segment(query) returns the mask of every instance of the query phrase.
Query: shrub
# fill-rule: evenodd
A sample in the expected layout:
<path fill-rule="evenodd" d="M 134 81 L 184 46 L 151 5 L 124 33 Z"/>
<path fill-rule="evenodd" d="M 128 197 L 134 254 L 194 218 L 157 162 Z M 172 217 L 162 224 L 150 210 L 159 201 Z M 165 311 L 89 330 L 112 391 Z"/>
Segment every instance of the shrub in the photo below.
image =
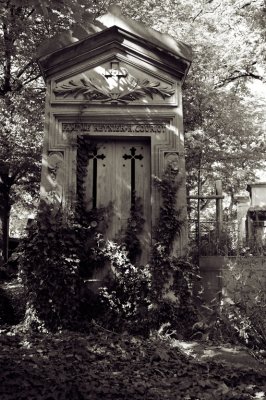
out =
<path fill-rule="evenodd" d="M 136 333 L 145 333 L 146 329 L 149 303 L 150 281 L 150 274 L 148 266 L 135 267 L 129 260 L 127 251 L 124 247 L 113 242 L 108 241 L 102 248 L 102 255 L 111 262 L 111 269 L 110 273 L 103 283 L 103 287 L 100 290 L 100 294 L 102 303 L 105 307 L 106 312 L 104 316 L 104 322 L 105 326 L 118 330 L 125 330 Z"/>
<path fill-rule="evenodd" d="M 256 265 L 260 259 L 252 256 L 246 257 L 241 256 L 229 258 L 226 267 L 221 272 L 222 275 L 223 287 L 219 298 L 215 298 L 210 304 L 203 305 L 200 315 L 201 315 L 200 322 L 193 327 L 194 333 L 194 337 L 205 337 L 214 341 L 219 341 L 235 343 L 241 343 L 254 348 L 266 348 L 266 317 L 265 270 L 259 270 Z"/>
<path fill-rule="evenodd" d="M 225 288 L 222 301 L 222 309 L 223 315 L 227 315 L 232 325 L 237 332 L 240 339 L 247 344 L 266 347 L 266 296 L 265 289 L 266 273 L 262 266 L 258 267 L 262 259 L 250 256 L 248 257 L 237 257 L 229 259 L 226 271 L 224 271 L 224 284 Z"/>
<path fill-rule="evenodd" d="M 104 282 L 100 292 L 101 301 L 104 306 L 105 312 L 101 322 L 106 328 L 129 332 L 136 334 L 147 335 L 152 331 L 159 330 L 163 324 L 167 324 L 169 330 L 178 332 L 179 335 L 188 336 L 191 334 L 191 328 L 197 320 L 197 314 L 195 304 L 196 296 L 194 293 L 194 286 L 193 282 L 197 279 L 196 271 L 196 267 L 184 258 L 180 258 L 168 257 L 162 266 L 165 273 L 161 275 L 167 280 L 161 280 L 161 288 L 156 291 L 158 297 L 155 298 L 154 288 L 157 287 L 153 282 L 152 269 L 151 265 L 141 266 L 135 266 L 129 261 L 126 249 L 122 246 L 112 242 L 104 243 L 102 249 L 103 255 L 111 264 L 110 273 Z"/>
<path fill-rule="evenodd" d="M 103 245 L 102 249 L 104 256 L 111 263 L 112 271 L 101 291 L 102 300 L 106 307 L 107 312 L 103 322 L 111 327 L 115 326 L 121 330 L 128 330 L 135 333 L 147 334 L 151 331 L 160 329 L 165 323 L 172 330 L 177 330 L 181 334 L 187 334 L 193 324 L 197 319 L 195 304 L 195 283 L 198 278 L 197 268 L 185 257 L 172 256 L 172 248 L 175 237 L 180 233 L 183 226 L 182 211 L 176 208 L 176 197 L 181 181 L 176 177 L 177 172 L 169 166 L 163 179 L 155 181 L 162 195 L 162 204 L 158 220 L 153 237 L 154 242 L 151 253 L 151 259 L 149 264 L 145 266 L 132 265 L 132 248 L 128 247 L 127 239 L 120 246 L 112 242 Z M 126 232 L 126 238 L 134 237 L 134 243 L 138 244 L 137 235 L 141 231 L 139 222 L 137 232 L 131 222 L 136 220 L 144 222 L 144 219 L 140 217 L 140 207 L 132 212 Z M 134 251 L 139 248 L 136 244 Z"/>
<path fill-rule="evenodd" d="M 36 226 L 29 233 L 28 238 L 25 239 L 20 248 L 19 270 L 22 281 L 26 289 L 28 301 L 28 310 L 33 310 L 31 325 L 36 325 L 36 321 L 40 321 L 37 325 L 49 330 L 56 330 L 62 328 L 77 328 L 81 323 L 85 312 L 89 313 L 91 309 L 86 307 L 90 302 L 94 301 L 94 297 L 87 287 L 81 276 L 80 267 L 83 262 L 83 269 L 89 269 L 89 260 L 93 258 L 92 249 L 92 241 L 96 247 L 97 237 L 94 227 L 90 225 L 86 227 L 76 223 L 74 219 L 66 221 L 61 212 L 43 202 L 41 206 Z"/>
<path fill-rule="evenodd" d="M 82 322 L 94 318 L 102 321 L 105 325 L 114 329 L 127 330 L 133 333 L 148 334 L 151 330 L 159 329 L 162 324 L 169 323 L 170 328 L 184 333 L 196 320 L 194 285 L 197 275 L 197 269 L 189 260 L 172 254 L 174 239 L 181 231 L 183 225 L 182 211 L 176 208 L 176 197 L 180 182 L 177 178 L 177 171 L 169 166 L 164 177 L 156 183 L 162 195 L 162 204 L 157 225 L 154 232 L 150 263 L 145 266 L 134 265 L 141 252 L 139 238 L 144 220 L 141 204 L 138 199 L 131 211 L 124 237 L 120 244 L 105 240 L 99 232 L 106 229 L 106 215 L 108 218 L 108 210 L 98 210 L 84 211 L 84 188 L 81 181 L 79 185 L 76 216 L 66 218 L 61 211 L 52 206 L 42 203 L 36 225 L 30 232 L 20 249 L 20 276 L 25 286 L 28 298 L 27 323 L 40 329 L 56 330 L 62 328 L 80 329 Z M 109 273 L 98 296 L 92 294 L 86 285 L 86 279 L 90 277 L 95 269 L 105 267 L 109 264 Z M 80 171 L 84 166 L 79 160 Z"/>

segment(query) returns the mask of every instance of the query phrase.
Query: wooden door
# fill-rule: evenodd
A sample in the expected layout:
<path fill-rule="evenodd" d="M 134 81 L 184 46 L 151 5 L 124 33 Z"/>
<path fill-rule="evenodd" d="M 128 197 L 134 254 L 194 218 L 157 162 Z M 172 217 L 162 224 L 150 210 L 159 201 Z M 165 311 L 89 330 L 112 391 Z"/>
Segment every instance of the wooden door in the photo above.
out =
<path fill-rule="evenodd" d="M 151 239 L 151 196 L 150 145 L 147 141 L 119 139 L 100 139 L 96 138 L 91 141 L 93 151 L 90 156 L 87 169 L 86 184 L 86 196 L 87 204 L 93 207 L 107 207 L 111 202 L 111 207 L 112 213 L 107 230 L 106 237 L 110 239 L 115 239 L 122 236 L 125 229 L 126 229 L 132 205 L 136 203 L 139 197 L 143 208 L 143 216 L 145 220 L 142 232 L 139 237 L 142 245 L 142 253 L 140 263 L 147 263 Z"/>

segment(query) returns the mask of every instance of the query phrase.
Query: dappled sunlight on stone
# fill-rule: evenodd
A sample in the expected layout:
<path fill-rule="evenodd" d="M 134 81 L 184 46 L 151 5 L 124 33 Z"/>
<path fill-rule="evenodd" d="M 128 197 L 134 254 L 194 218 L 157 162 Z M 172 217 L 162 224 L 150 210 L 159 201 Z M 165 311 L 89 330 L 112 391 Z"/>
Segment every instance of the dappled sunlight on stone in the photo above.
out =
<path fill-rule="evenodd" d="M 188 46 L 181 42 L 177 42 L 170 36 L 166 34 L 163 34 L 151 28 L 149 28 L 143 24 L 137 21 L 133 21 L 125 17 L 121 14 L 121 10 L 119 6 L 111 6 L 108 13 L 98 18 L 98 21 L 106 27 L 110 27 L 115 25 L 121 28 L 129 31 L 137 35 L 142 37 L 146 37 L 157 46 L 162 47 L 168 50 L 176 52 L 179 56 L 185 59 L 191 59 L 191 51 Z"/>

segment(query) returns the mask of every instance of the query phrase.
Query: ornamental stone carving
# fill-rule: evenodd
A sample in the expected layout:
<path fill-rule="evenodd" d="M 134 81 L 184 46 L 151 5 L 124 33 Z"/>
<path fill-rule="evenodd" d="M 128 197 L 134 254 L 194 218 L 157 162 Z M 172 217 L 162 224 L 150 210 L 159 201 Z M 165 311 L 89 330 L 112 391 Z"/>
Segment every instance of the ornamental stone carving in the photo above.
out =
<path fill-rule="evenodd" d="M 63 82 L 57 83 L 53 90 L 54 94 L 57 98 L 67 98 L 80 99 L 88 101 L 94 101 L 104 103 L 115 103 L 126 104 L 133 101 L 140 100 L 146 97 L 153 99 L 155 95 L 159 96 L 163 100 L 169 98 L 175 94 L 175 89 L 170 85 L 168 85 L 163 82 L 146 77 L 137 78 L 120 66 L 118 61 L 112 61 L 110 69 L 105 70 L 105 73 L 96 72 L 95 69 L 90 75 L 87 73 L 78 75 L 78 76 Z"/>
<path fill-rule="evenodd" d="M 62 202 L 63 193 L 64 175 L 64 155 L 60 152 L 50 152 L 47 159 L 47 182 L 46 186 L 47 200 L 52 203 L 57 203 L 61 204 Z"/>
<path fill-rule="evenodd" d="M 171 166 L 171 169 L 174 171 L 178 172 L 179 170 L 179 157 L 178 152 L 169 151 L 171 152 L 166 151 L 168 152 L 164 152 L 165 162 L 165 169 L 169 166 Z"/>
<path fill-rule="evenodd" d="M 64 98 L 70 97 L 77 98 L 80 94 L 84 100 L 107 102 L 127 103 L 131 101 L 135 101 L 148 96 L 152 99 L 155 94 L 160 96 L 163 99 L 170 97 L 176 92 L 171 86 L 164 86 L 158 81 L 145 80 L 141 81 L 137 79 L 128 83 L 128 85 L 119 91 L 114 92 L 107 87 L 101 87 L 91 79 L 87 78 L 79 78 L 75 79 L 71 79 L 68 83 L 59 84 L 54 88 L 54 92 L 57 97 L 61 96 Z"/>

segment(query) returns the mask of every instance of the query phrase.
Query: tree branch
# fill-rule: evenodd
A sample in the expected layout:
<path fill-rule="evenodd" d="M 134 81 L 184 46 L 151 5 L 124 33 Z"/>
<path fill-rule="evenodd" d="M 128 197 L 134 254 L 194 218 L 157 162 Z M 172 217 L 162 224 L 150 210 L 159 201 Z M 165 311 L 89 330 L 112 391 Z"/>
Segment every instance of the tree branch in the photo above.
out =
<path fill-rule="evenodd" d="M 25 17 L 28 18 L 34 13 L 35 9 L 34 7 Z"/>
<path fill-rule="evenodd" d="M 243 9 L 253 4 L 253 3 L 257 3 L 257 0 L 252 0 L 254 1 L 248 1 L 241 6 L 240 9 Z"/>
<path fill-rule="evenodd" d="M 217 6 L 210 11 L 203 12 L 203 9 L 199 10 L 201 11 L 193 17 L 192 18 L 192 22 L 193 22 L 203 13 L 203 15 L 211 13 L 214 13 L 221 5 L 222 4 L 218 4 Z M 213 0 L 209 1 L 207 2 L 209 3 L 213 2 L 211 1 Z"/>
<path fill-rule="evenodd" d="M 18 78 L 22 75 L 23 75 L 24 72 L 33 64 L 34 60 L 33 59 L 29 61 L 31 62 L 29 62 L 17 72 L 16 78 Z"/>
<path fill-rule="evenodd" d="M 23 86 L 24 85 L 30 84 L 29 83 L 34 81 L 38 79 L 38 78 L 42 76 L 43 75 L 40 74 L 36 75 L 29 79 L 27 79 L 23 82 Z"/>
<path fill-rule="evenodd" d="M 203 9 L 201 9 L 200 12 L 199 12 L 193 17 L 192 18 L 192 22 L 193 22 L 203 13 Z"/>
<path fill-rule="evenodd" d="M 224 86 L 227 84 L 239 79 L 246 78 L 251 78 L 257 80 L 263 81 L 265 79 L 260 75 L 259 75 L 249 72 L 246 72 L 242 73 L 237 74 L 239 75 L 231 76 L 229 77 L 224 79 L 215 85 L 214 88 L 219 88 Z"/>
<path fill-rule="evenodd" d="M 203 205 L 202 203 L 200 209 L 202 211 L 206 209 L 210 203 L 211 200 L 214 200 L 212 199 L 207 199 L 204 203 L 203 201 Z"/>

